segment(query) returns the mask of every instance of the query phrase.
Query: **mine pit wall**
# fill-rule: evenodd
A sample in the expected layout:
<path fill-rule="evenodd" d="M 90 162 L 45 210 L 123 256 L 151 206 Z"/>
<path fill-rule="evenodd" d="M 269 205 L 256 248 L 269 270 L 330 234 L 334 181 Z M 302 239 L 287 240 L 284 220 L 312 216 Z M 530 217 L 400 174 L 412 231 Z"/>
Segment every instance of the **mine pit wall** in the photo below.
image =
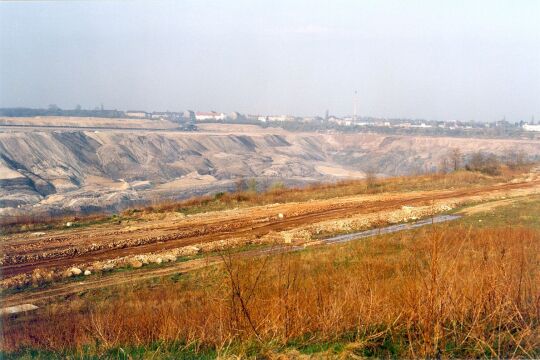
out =
<path fill-rule="evenodd" d="M 497 154 L 519 149 L 533 157 L 540 157 L 540 142 L 524 140 L 448 138 L 380 135 L 376 134 L 335 134 L 293 133 L 268 129 L 277 133 L 261 133 L 261 128 L 246 128 L 244 133 L 228 134 L 226 124 L 214 133 L 138 132 L 105 131 L 101 132 L 77 130 L 62 131 L 0 132 L 1 165 L 25 175 L 22 179 L 10 180 L 0 185 L 0 214 L 17 213 L 16 207 L 21 204 L 25 213 L 37 211 L 32 205 L 41 204 L 44 211 L 55 212 L 61 209 L 74 213 L 86 214 L 98 209 L 112 212 L 162 197 L 178 200 L 214 192 L 234 190 L 233 183 L 238 178 L 258 178 L 262 190 L 264 181 L 282 181 L 288 185 L 300 185 L 303 179 L 310 181 L 333 181 L 344 178 L 331 173 L 321 173 L 318 169 L 325 167 L 361 172 L 376 169 L 380 176 L 407 175 L 434 169 L 453 146 L 460 149 L 465 154 L 480 150 Z M 153 185 L 144 190 L 134 188 L 127 191 L 117 191 L 118 196 L 111 200 L 105 200 L 112 189 L 88 183 L 86 178 L 90 175 L 118 183 L 121 179 L 130 184 L 139 181 L 147 181 Z M 190 174 L 207 175 L 215 178 L 215 184 L 194 185 L 157 193 L 155 186 L 181 180 Z M 57 194 L 65 198 L 53 204 L 42 202 Z M 73 206 L 65 207 L 75 199 L 82 199 Z"/>

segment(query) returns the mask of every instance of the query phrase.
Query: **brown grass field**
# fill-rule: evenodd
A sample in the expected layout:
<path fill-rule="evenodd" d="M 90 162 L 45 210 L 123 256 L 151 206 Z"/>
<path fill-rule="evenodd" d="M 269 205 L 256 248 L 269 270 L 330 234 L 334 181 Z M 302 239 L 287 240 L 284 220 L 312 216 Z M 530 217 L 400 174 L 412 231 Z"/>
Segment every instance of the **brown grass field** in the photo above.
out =
<path fill-rule="evenodd" d="M 275 350 L 290 344 L 346 343 L 340 355 L 419 357 L 538 357 L 540 296 L 538 267 L 540 248 L 540 231 L 523 228 L 498 228 L 478 229 L 441 226 L 415 233 L 390 236 L 320 250 L 251 259 L 234 260 L 225 254 L 223 264 L 174 281 L 163 281 L 140 288 L 123 287 L 96 299 L 76 299 L 53 306 L 36 317 L 7 319 L 3 325 L 3 350 L 12 351 L 25 347 L 60 352 L 72 350 L 72 356 L 82 355 L 86 345 L 93 353 L 104 355 L 107 350 L 129 346 L 142 347 L 158 342 L 193 345 L 201 350 L 211 349 L 225 356 L 234 343 L 236 353 L 247 356 L 251 345 L 271 356 Z"/>
<path fill-rule="evenodd" d="M 252 358 L 298 358 L 306 355 L 321 358 L 538 358 L 540 354 L 540 220 L 540 199 L 536 196 L 484 213 L 476 213 L 457 222 L 386 235 L 340 245 L 309 248 L 303 251 L 252 257 L 235 256 L 227 251 L 220 253 L 221 263 L 194 271 L 72 295 L 51 303 L 35 312 L 2 318 L 1 355 L 6 358 Z M 301 197 L 305 194 L 301 192 L 290 196 Z M 168 205 L 159 211 L 170 211 Z"/>
<path fill-rule="evenodd" d="M 488 185 L 508 181 L 530 170 L 530 166 L 516 170 L 504 168 L 501 175 L 493 177 L 466 171 L 460 171 L 447 174 L 432 174 L 417 176 L 405 176 L 382 179 L 362 180 L 344 180 L 334 183 L 321 183 L 313 184 L 300 188 L 286 188 L 277 183 L 266 191 L 260 192 L 246 190 L 205 196 L 200 196 L 182 201 L 173 201 L 157 200 L 153 205 L 126 210 L 119 216 L 124 217 L 140 217 L 150 213 L 160 213 L 176 211 L 188 214 L 278 203 L 284 203 L 326 199 L 362 194 L 370 194 L 408 191 L 445 189 L 457 187 Z M 83 225 L 111 221 L 110 215 L 94 214 L 74 216 L 53 216 L 37 213 L 5 217 L 0 220 L 1 229 L 0 234 L 27 231 L 60 228 L 68 221 L 77 221 Z M 118 216 L 111 220 L 118 221 Z"/>

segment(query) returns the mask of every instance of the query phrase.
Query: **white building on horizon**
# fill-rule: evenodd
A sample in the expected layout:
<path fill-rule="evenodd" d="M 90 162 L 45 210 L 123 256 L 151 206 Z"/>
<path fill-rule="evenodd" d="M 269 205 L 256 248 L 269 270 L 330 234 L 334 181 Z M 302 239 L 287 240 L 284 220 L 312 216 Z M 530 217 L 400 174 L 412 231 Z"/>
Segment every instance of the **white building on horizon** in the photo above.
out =
<path fill-rule="evenodd" d="M 540 124 L 536 125 L 526 124 L 523 125 L 523 130 L 528 131 L 539 131 L 540 133 Z"/>
<path fill-rule="evenodd" d="M 197 112 L 195 113 L 195 117 L 197 121 L 212 120 L 225 120 L 227 116 L 223 113 L 218 113 L 214 111 L 210 111 L 212 112 Z"/>
<path fill-rule="evenodd" d="M 138 110 L 127 110 L 125 113 L 125 115 L 129 117 L 144 118 L 148 117 L 149 115 L 147 112 Z"/>
<path fill-rule="evenodd" d="M 281 122 L 290 121 L 294 121 L 295 119 L 295 117 L 294 116 L 286 115 L 270 115 L 266 117 L 268 121 Z"/>

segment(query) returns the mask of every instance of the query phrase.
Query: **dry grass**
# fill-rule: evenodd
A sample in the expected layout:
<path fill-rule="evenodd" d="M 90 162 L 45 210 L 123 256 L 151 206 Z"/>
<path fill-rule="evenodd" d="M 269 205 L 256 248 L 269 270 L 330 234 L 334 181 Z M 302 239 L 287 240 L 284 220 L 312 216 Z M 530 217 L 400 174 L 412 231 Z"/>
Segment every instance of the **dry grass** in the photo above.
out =
<path fill-rule="evenodd" d="M 433 174 L 395 177 L 382 179 L 371 178 L 366 180 L 346 180 L 338 182 L 313 184 L 300 188 L 294 187 L 270 186 L 268 190 L 263 192 L 249 191 L 240 191 L 229 193 L 220 193 L 210 196 L 200 196 L 181 201 L 168 201 L 161 199 L 155 200 L 153 205 L 144 207 L 138 207 L 127 210 L 118 215 L 105 215 L 101 213 L 82 215 L 21 214 L 12 216 L 5 216 L 0 219 L 0 234 L 5 234 L 17 232 L 45 230 L 64 227 L 67 222 L 75 222 L 77 226 L 84 226 L 110 222 L 115 222 L 125 219 L 135 220 L 142 219 L 149 213 L 178 211 L 188 214 L 277 203 L 298 202 L 314 199 L 325 199 L 362 194 L 369 194 L 385 192 L 400 192 L 416 190 L 433 190 L 493 184 L 499 182 L 506 182 L 530 170 L 530 167 L 512 170 L 505 167 L 499 176 L 487 176 L 479 173 L 467 171 L 458 171 L 446 174 Z"/>
<path fill-rule="evenodd" d="M 474 185 L 485 185 L 509 180 L 519 172 L 508 173 L 498 177 L 491 177 L 476 173 L 464 171 L 459 171 L 448 174 L 433 174 L 418 176 L 406 176 L 381 179 L 355 180 L 346 180 L 333 183 L 321 183 L 313 184 L 300 188 L 270 187 L 269 191 L 261 192 L 247 191 L 228 193 L 221 193 L 217 195 L 198 197 L 178 202 L 169 202 L 159 201 L 153 206 L 141 210 L 151 212 L 166 212 L 170 211 L 197 212 L 226 209 L 239 206 L 249 206 L 293 202 L 301 202 L 316 199 L 327 199 L 362 194 L 370 194 L 384 192 L 445 189 L 453 187 L 462 187 Z"/>
<path fill-rule="evenodd" d="M 259 352 L 276 354 L 291 346 L 301 348 L 310 344 L 346 341 L 347 345 L 341 349 L 341 355 L 421 357 L 538 357 L 540 300 L 539 275 L 540 232 L 522 228 L 473 229 L 457 226 L 452 228 L 440 226 L 415 232 L 383 237 L 345 245 L 251 259 L 239 259 L 225 255 L 223 265 L 192 274 L 176 282 L 169 280 L 140 289 L 124 288 L 107 294 L 50 307 L 36 316 L 8 320 L 4 323 L 2 349 L 10 351 L 25 347 L 58 351 L 88 347 L 92 353 L 103 354 L 108 349 L 124 346 L 148 346 L 156 341 L 195 344 L 216 350 L 218 354 L 246 354 L 248 344 L 255 344 Z"/>

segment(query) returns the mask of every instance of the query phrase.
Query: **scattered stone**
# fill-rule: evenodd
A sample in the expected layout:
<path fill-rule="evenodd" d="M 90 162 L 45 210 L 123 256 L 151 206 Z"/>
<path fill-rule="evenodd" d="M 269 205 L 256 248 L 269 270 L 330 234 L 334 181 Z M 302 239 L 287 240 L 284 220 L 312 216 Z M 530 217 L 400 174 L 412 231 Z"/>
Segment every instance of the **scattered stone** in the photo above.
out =
<path fill-rule="evenodd" d="M 102 271 L 110 271 L 114 269 L 115 265 L 113 263 L 109 263 L 104 265 L 103 264 Z"/>
<path fill-rule="evenodd" d="M 74 224 L 71 222 L 67 222 L 66 225 L 66 227 L 70 227 Z"/>
<path fill-rule="evenodd" d="M 142 265 L 146 265 L 149 264 L 149 260 L 148 256 L 144 255 L 141 255 L 137 257 L 137 260 L 141 261 L 144 264 Z"/>
<path fill-rule="evenodd" d="M 43 274 L 44 275 L 43 271 L 40 269 L 34 269 L 32 273 L 31 278 L 33 283 L 36 283 L 42 280 L 44 278 Z"/>
<path fill-rule="evenodd" d="M 87 276 L 91 275 L 91 271 L 89 270 L 85 270 L 84 273 L 85 276 Z"/>
<path fill-rule="evenodd" d="M 283 213 L 279 213 L 278 216 L 279 219 L 283 219 L 284 218 L 284 214 Z"/>
<path fill-rule="evenodd" d="M 292 238 L 293 238 L 292 234 L 288 233 L 284 233 L 283 236 L 284 242 L 285 244 L 289 244 L 292 243 Z"/>
<path fill-rule="evenodd" d="M 182 249 L 183 250 L 182 253 L 186 255 L 194 255 L 198 254 L 201 250 L 199 247 L 193 246 L 187 246 Z"/>
<path fill-rule="evenodd" d="M 3 315 L 14 314 L 29 311 L 37 309 L 38 307 L 32 304 L 24 304 L 20 305 L 2 308 L 0 310 L 0 315 Z"/>
<path fill-rule="evenodd" d="M 143 263 L 141 261 L 137 260 L 134 259 L 134 260 L 129 261 L 129 265 L 133 268 L 139 268 L 143 266 Z"/>
<path fill-rule="evenodd" d="M 97 261 L 92 264 L 90 269 L 88 270 L 93 270 L 94 272 L 98 271 L 103 270 L 104 264 L 98 261 Z"/>
<path fill-rule="evenodd" d="M 76 276 L 81 274 L 82 272 L 82 270 L 76 267 L 74 267 L 70 269 L 71 274 L 72 274 Z"/>
<path fill-rule="evenodd" d="M 174 262 L 177 260 L 177 257 L 173 255 L 169 254 L 165 255 L 164 257 L 167 261 Z"/>

